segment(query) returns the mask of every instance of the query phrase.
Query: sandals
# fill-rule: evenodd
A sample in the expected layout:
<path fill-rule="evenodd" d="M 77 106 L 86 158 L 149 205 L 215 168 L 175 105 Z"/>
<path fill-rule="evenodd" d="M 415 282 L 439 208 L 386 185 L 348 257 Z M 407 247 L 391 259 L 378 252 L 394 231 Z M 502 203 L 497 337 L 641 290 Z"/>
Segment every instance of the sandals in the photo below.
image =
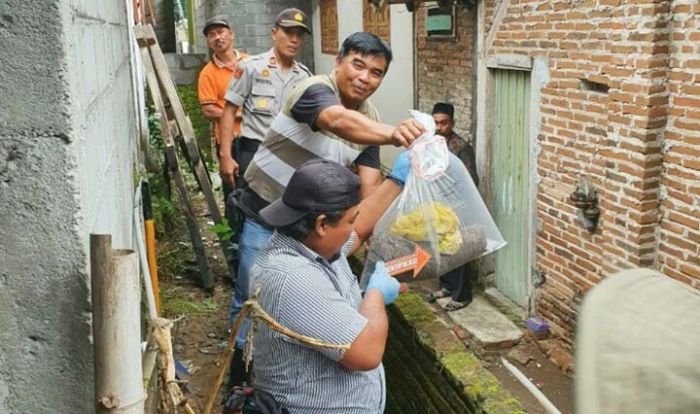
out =
<path fill-rule="evenodd" d="M 432 303 L 438 300 L 439 299 L 444 298 L 450 296 L 451 293 L 452 292 L 445 288 L 441 288 L 440 290 L 432 292 L 426 295 L 425 299 L 427 302 Z"/>
<path fill-rule="evenodd" d="M 463 308 L 467 306 L 471 303 L 471 299 L 463 302 L 452 300 L 445 305 L 445 311 L 449 312 L 458 310 Z"/>

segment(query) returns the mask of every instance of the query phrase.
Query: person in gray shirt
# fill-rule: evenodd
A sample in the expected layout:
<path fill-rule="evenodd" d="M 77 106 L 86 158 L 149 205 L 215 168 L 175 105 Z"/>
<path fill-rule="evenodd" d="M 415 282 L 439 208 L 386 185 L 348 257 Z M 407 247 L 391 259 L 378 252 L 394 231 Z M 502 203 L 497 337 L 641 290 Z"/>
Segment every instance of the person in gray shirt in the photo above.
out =
<path fill-rule="evenodd" d="M 378 219 L 402 190 L 409 168 L 408 151 L 396 159 L 390 178 L 382 183 L 379 189 L 360 202 L 360 179 L 347 167 L 330 160 L 314 159 L 304 164 L 295 171 L 282 197 L 260 211 L 261 216 L 277 229 L 252 268 L 251 291 L 258 292 L 260 306 L 280 324 L 300 334 L 333 344 L 350 344 L 348 349 L 333 349 L 316 347 L 293 340 L 260 323 L 254 338 L 254 387 L 274 396 L 275 400 L 292 414 L 323 413 L 353 414 L 380 413 L 384 411 L 386 391 L 384 371 L 381 363 L 388 334 L 388 322 L 385 309 L 399 294 L 399 282 L 388 274 L 382 261 L 376 265 L 363 297 L 346 257 L 356 251 L 371 233 Z"/>

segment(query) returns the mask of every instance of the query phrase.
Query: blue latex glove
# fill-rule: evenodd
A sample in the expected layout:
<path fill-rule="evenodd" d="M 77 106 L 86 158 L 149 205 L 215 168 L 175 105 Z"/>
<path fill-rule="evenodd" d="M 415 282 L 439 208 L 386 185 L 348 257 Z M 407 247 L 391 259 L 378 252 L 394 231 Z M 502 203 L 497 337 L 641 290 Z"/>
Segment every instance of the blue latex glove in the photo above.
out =
<path fill-rule="evenodd" d="M 389 275 L 386 270 L 385 265 L 383 261 L 376 262 L 374 271 L 370 276 L 369 282 L 365 291 L 372 289 L 377 289 L 381 291 L 383 295 L 385 305 L 389 305 L 398 297 L 400 286 L 400 284 L 397 279 Z"/>
<path fill-rule="evenodd" d="M 401 185 L 405 184 L 407 177 L 411 168 L 411 165 L 409 157 L 409 151 L 404 151 L 399 154 L 395 160 L 391 171 L 387 177 L 391 179 Z"/>

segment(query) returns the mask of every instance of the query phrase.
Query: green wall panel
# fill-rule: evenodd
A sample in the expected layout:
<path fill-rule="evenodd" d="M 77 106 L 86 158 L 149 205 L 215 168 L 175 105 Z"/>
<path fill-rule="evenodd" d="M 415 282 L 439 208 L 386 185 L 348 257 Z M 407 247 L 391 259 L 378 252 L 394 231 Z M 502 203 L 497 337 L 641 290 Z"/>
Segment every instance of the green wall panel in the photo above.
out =
<path fill-rule="evenodd" d="M 530 162 L 529 158 L 530 102 L 530 72 L 498 69 L 495 73 L 495 135 L 492 167 L 496 202 L 494 218 L 508 245 L 495 254 L 496 285 L 503 293 L 522 306 L 527 305 L 529 262 L 528 258 L 530 229 L 528 225 L 530 213 L 529 178 Z"/>

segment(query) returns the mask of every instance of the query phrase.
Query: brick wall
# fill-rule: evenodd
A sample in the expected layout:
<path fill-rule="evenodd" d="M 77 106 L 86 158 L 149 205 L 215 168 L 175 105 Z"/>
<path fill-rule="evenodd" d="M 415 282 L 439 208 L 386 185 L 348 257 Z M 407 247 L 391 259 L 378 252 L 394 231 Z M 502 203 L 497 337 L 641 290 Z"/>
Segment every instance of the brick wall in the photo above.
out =
<path fill-rule="evenodd" d="M 497 8 L 504 0 L 484 0 L 483 3 L 485 11 L 484 16 L 485 28 L 485 32 L 488 33 L 491 29 L 493 21 Z"/>
<path fill-rule="evenodd" d="M 700 289 L 700 67 L 700 4 L 691 0 L 673 2 L 671 6 L 672 18 L 670 22 L 670 69 L 667 75 L 668 79 L 669 107 L 663 145 L 663 174 L 661 180 L 661 217 L 659 235 L 659 249 L 656 264 L 661 272 Z"/>
<path fill-rule="evenodd" d="M 546 277 L 536 309 L 553 324 L 553 330 L 571 344 L 577 307 L 582 295 L 603 278 L 620 269 L 636 266 L 652 266 L 692 286 L 700 287 L 700 220 L 700 109 L 700 73 L 698 17 L 700 6 L 695 1 L 611 0 L 585 0 L 564 2 L 511 0 L 503 20 L 497 28 L 490 54 L 519 54 L 548 57 L 551 80 L 542 90 L 540 148 L 536 169 L 541 178 L 537 194 L 537 267 Z M 581 176 L 588 178 L 598 189 L 601 216 L 598 228 L 592 234 L 581 227 L 578 211 L 567 198 Z M 593 84 L 603 85 L 610 89 L 589 88 Z"/>
<path fill-rule="evenodd" d="M 455 107 L 455 128 L 460 135 L 470 141 L 472 136 L 473 55 L 475 28 L 475 11 L 462 6 L 457 6 L 457 36 L 453 39 L 431 39 L 426 37 L 425 24 L 426 8 L 422 5 L 415 10 L 416 43 L 415 48 L 417 55 L 417 75 L 416 79 L 418 106 L 422 111 L 429 112 L 435 102 L 444 101 L 452 103 Z"/>

